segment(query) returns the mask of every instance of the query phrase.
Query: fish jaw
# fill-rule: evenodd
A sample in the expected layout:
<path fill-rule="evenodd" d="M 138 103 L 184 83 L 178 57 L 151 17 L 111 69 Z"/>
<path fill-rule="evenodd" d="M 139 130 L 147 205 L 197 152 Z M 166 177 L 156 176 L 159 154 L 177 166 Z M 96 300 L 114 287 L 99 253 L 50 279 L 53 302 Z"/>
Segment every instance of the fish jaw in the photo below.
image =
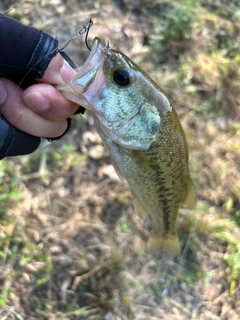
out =
<path fill-rule="evenodd" d="M 102 45 L 99 38 L 94 38 L 93 44 L 90 55 L 82 66 L 76 69 L 77 73 L 73 79 L 65 86 L 57 86 L 57 88 L 65 98 L 76 103 L 89 110 L 93 110 L 92 101 L 98 89 L 102 87 L 105 81 L 105 77 L 102 71 L 102 67 L 104 62 L 104 53 L 105 46 Z M 94 87 L 92 85 L 94 81 Z"/>

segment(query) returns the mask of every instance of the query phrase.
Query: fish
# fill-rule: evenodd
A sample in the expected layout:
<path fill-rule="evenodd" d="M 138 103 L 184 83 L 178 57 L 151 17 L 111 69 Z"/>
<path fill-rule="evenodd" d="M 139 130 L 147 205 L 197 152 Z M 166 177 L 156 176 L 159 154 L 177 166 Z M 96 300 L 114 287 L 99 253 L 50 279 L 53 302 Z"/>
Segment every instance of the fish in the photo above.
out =
<path fill-rule="evenodd" d="M 192 209 L 195 204 L 195 189 L 189 172 L 188 155 L 188 147 L 185 135 L 174 107 L 162 90 L 142 69 L 123 53 L 110 47 L 102 44 L 100 39 L 96 37 L 93 42 L 90 54 L 84 64 L 78 69 L 75 77 L 65 86 L 57 87 L 63 96 L 87 109 L 93 118 L 98 132 L 110 155 L 114 167 L 118 175 L 129 183 L 132 193 L 133 201 L 137 214 L 143 219 L 150 215 L 152 222 L 152 229 L 147 244 L 147 251 L 152 252 L 162 250 L 172 253 L 179 254 L 181 250 L 177 229 L 177 218 L 180 205 Z"/>

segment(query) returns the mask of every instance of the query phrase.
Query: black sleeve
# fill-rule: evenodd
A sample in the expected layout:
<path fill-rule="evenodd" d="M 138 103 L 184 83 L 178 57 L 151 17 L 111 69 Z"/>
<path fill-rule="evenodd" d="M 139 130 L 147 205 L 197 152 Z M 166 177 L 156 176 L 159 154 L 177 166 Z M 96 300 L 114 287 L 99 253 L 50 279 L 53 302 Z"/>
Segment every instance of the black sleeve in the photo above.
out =
<path fill-rule="evenodd" d="M 21 131 L 13 127 L 2 117 L 0 117 L 0 160 L 4 158 L 6 156 L 12 156 L 23 155 L 31 153 L 35 151 L 38 147 L 41 139 L 37 137 L 32 136 Z"/>
<path fill-rule="evenodd" d="M 26 26 L 16 20 L 4 15 L 0 15 L 0 77 L 4 77 L 10 79 L 24 89 L 33 84 L 36 83 L 35 78 L 41 78 L 53 56 L 57 54 L 58 43 L 57 41 L 42 31 L 32 27 Z M 0 159 L 2 159 L 6 156 L 12 156 L 28 154 L 36 150 L 40 144 L 41 138 L 27 134 L 11 126 L 0 114 Z"/>
<path fill-rule="evenodd" d="M 58 41 L 54 39 L 42 31 L 32 27 L 26 26 L 14 19 L 0 14 L 0 77 L 4 77 L 10 79 L 24 89 L 31 85 L 36 83 L 35 78 L 41 78 L 53 56 L 57 55 L 58 49 Z M 25 133 L 13 127 L 2 117 L 0 112 L 0 160 L 7 156 L 12 156 L 28 154 L 36 150 L 40 143 L 40 138 Z M 70 58 L 64 52 L 60 52 L 64 59 L 74 68 L 76 68 L 76 66 Z M 71 118 L 67 118 L 68 126 L 64 134 L 59 137 L 50 139 L 53 140 L 61 138 L 69 129 L 71 122 Z M 76 113 L 84 113 L 84 108 L 80 106 Z"/>
<path fill-rule="evenodd" d="M 13 81 L 18 84 L 24 89 L 33 84 L 36 83 L 35 78 L 41 78 L 43 75 L 50 61 L 55 54 L 56 56 L 58 45 L 58 41 L 54 39 L 42 31 L 32 27 L 26 26 L 16 20 L 4 15 L 0 15 L 0 77 L 5 77 Z"/>

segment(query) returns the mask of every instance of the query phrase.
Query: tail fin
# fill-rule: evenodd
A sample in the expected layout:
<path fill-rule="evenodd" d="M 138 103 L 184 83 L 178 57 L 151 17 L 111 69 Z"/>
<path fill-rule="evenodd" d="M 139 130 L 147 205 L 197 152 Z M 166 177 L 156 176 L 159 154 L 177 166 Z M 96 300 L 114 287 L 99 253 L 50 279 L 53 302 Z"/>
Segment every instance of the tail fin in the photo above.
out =
<path fill-rule="evenodd" d="M 147 247 L 148 251 L 153 252 L 157 251 L 162 249 L 163 250 L 167 252 L 176 254 L 180 254 L 181 250 L 178 237 L 177 234 L 171 235 L 163 235 L 152 232 L 147 244 Z"/>

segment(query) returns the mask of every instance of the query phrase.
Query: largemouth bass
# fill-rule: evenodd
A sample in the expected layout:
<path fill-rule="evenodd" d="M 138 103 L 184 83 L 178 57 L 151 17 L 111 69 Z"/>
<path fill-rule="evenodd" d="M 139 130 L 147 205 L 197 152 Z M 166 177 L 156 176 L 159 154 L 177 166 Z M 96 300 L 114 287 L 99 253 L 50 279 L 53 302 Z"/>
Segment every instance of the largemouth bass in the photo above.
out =
<path fill-rule="evenodd" d="M 145 218 L 148 213 L 152 217 L 153 226 L 147 247 L 150 251 L 156 251 L 160 249 L 174 253 L 180 253 L 180 246 L 176 228 L 176 223 L 179 207 L 183 205 L 192 209 L 195 202 L 195 193 L 188 166 L 188 150 L 185 135 L 175 110 L 166 96 L 157 84 L 142 70 L 124 54 L 120 52 L 102 44 L 99 39 L 95 37 L 90 55 L 82 67 L 77 70 L 77 74 L 68 85 L 59 88 L 60 92 L 68 99 L 77 103 L 87 109 L 94 119 L 99 134 L 110 153 L 115 170 L 119 175 L 127 180 L 131 188 L 135 207 L 140 217 Z"/>

